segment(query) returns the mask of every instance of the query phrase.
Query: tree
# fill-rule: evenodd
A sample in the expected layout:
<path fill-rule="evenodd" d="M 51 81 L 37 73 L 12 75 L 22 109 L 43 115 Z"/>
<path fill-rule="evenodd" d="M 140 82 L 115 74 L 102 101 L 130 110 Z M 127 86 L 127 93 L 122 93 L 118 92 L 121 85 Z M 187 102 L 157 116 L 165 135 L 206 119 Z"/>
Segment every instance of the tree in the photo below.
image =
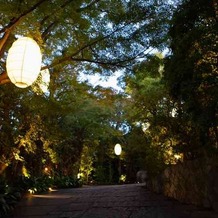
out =
<path fill-rule="evenodd" d="M 217 3 L 214 1 L 199 0 L 201 1 L 190 1 L 186 0 L 180 5 L 173 17 L 171 28 L 169 32 L 171 39 L 171 46 L 172 53 L 166 63 L 166 70 L 164 76 L 172 97 L 173 97 L 178 106 L 178 115 L 183 122 L 183 128 L 188 131 L 183 131 L 184 135 L 180 135 L 181 139 L 188 149 L 186 151 L 194 154 L 202 150 L 207 153 L 212 149 L 217 148 L 218 135 L 217 130 L 217 101 L 218 103 L 217 74 L 218 69 L 217 66 L 217 18 Z M 188 140 L 182 140 L 182 136 L 183 137 Z M 183 136 L 187 134 L 187 138 Z M 189 127 L 185 128 L 185 125 Z"/>
<path fill-rule="evenodd" d="M 85 143 L 98 139 L 109 140 L 110 136 L 120 136 L 120 131 L 123 127 L 119 116 L 113 116 L 113 112 L 119 115 L 119 100 L 114 97 L 114 92 L 102 89 L 94 90 L 88 85 L 79 82 L 79 73 L 91 74 L 98 73 L 107 76 L 119 69 L 124 69 L 128 71 L 140 60 L 145 58 L 150 48 L 162 47 L 166 42 L 167 22 L 171 12 L 167 10 L 173 6 L 162 1 L 134 1 L 113 0 L 109 1 L 89 0 L 85 1 L 59 0 L 50 1 L 46 0 L 21 1 L 17 0 L 13 1 L 1 1 L 0 48 L 0 68 L 1 72 L 0 79 L 0 85 L 9 81 L 6 75 L 5 63 L 8 49 L 16 38 L 22 36 L 29 36 L 35 39 L 41 47 L 43 54 L 43 69 L 49 69 L 51 80 L 48 91 L 44 93 L 31 87 L 25 90 L 17 90 L 9 84 L 0 87 L 1 95 L 0 103 L 1 107 L 1 127 L 0 131 L 1 137 L 1 161 L 2 167 L 18 165 L 32 172 L 39 172 L 47 164 L 54 166 L 64 164 L 65 157 L 69 159 L 70 169 L 63 165 L 63 170 L 70 171 L 74 163 L 78 162 Z M 32 158 L 37 153 L 40 164 L 36 164 Z M 17 176 L 22 170 L 15 167 Z M 70 152 L 76 155 L 67 156 Z M 40 84 L 35 83 L 35 87 Z"/>
<path fill-rule="evenodd" d="M 104 71 L 105 75 L 121 67 L 130 67 L 134 60 L 145 55 L 145 51 L 151 47 L 158 47 L 164 40 L 164 34 L 166 34 L 165 21 L 168 16 L 167 10 L 170 6 L 162 2 L 152 1 L 133 1 L 129 2 L 120 0 L 104 1 L 95 0 L 93 1 L 76 1 L 68 0 L 62 1 L 58 0 L 52 1 L 42 0 L 36 1 L 26 1 L 22 2 L 18 1 L 5 1 L 1 3 L 1 14 L 2 20 L 0 32 L 2 34 L 1 41 L 1 57 L 5 57 L 5 53 L 14 38 L 19 35 L 28 35 L 34 38 L 41 46 L 43 50 L 45 68 L 52 68 L 62 63 L 69 64 L 76 70 L 90 73 L 95 72 Z"/>
<path fill-rule="evenodd" d="M 175 154 L 177 153 L 174 149 L 176 145 L 177 139 L 174 133 L 174 129 L 177 128 L 177 122 L 173 112 L 176 106 L 172 100 L 166 87 L 162 80 L 164 69 L 164 57 L 160 54 L 156 54 L 150 56 L 147 60 L 142 62 L 134 67 L 134 70 L 131 76 L 126 77 L 127 90 L 129 104 L 126 105 L 125 114 L 127 120 L 130 126 L 128 134 L 125 136 L 127 144 L 127 155 L 126 159 L 132 175 L 131 177 L 136 175 L 137 170 L 142 169 L 146 169 L 150 175 L 154 175 L 160 172 L 166 164 L 171 164 L 176 162 Z"/>

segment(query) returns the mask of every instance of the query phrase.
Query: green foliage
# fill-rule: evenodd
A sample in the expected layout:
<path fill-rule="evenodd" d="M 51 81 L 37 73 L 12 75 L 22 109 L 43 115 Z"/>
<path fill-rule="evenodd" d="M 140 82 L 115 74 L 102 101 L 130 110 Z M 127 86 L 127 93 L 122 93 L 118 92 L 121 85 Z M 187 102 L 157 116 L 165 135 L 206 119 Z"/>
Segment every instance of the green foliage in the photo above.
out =
<path fill-rule="evenodd" d="M 105 167 L 106 166 L 101 165 L 99 166 L 98 166 L 95 168 L 95 172 L 94 177 L 95 181 L 99 184 L 105 184 L 109 183 L 108 173 L 105 172 L 107 171 Z"/>
<path fill-rule="evenodd" d="M 94 170 L 93 177 L 93 182 L 101 185 L 112 184 L 117 184 L 119 181 L 119 176 L 117 168 L 118 168 L 118 164 L 115 163 L 115 160 L 107 158 L 105 158 L 105 160 L 103 163 L 97 162 Z"/>
<path fill-rule="evenodd" d="M 25 178 L 20 181 L 21 184 L 20 184 L 25 191 L 29 191 L 31 193 L 40 193 L 48 191 L 50 187 L 51 189 L 53 182 L 53 181 L 50 177 L 46 176 L 42 176 L 44 177 L 37 177 Z"/>
<path fill-rule="evenodd" d="M 163 48 L 168 42 L 166 38 L 169 23 L 174 7 L 163 0 L 159 1 L 123 1 L 119 0 L 101 1 L 64 1 L 60 0 L 46 1 L 6 1 L 1 1 L 0 58 L 0 70 L 5 72 L 5 62 L 8 50 L 11 44 L 17 36 L 29 36 L 35 39 L 40 46 L 43 54 L 43 67 L 49 69 L 51 80 L 47 92 L 43 93 L 37 89 L 39 82 L 24 90 L 19 90 L 9 84 L 0 87 L 0 153 L 0 174 L 5 176 L 8 183 L 12 185 L 16 179 L 22 176 L 29 177 L 24 182 L 28 188 L 43 192 L 53 183 L 48 176 L 61 175 L 55 181 L 58 187 L 70 187 L 78 184 L 72 176 L 78 173 L 80 168 L 86 175 L 86 181 L 93 174 L 98 182 L 114 182 L 117 176 L 116 165 L 111 150 L 111 145 L 123 139 L 123 134 L 130 132 L 128 140 L 128 146 L 135 145 L 134 162 L 130 163 L 140 168 L 146 163 L 152 171 L 158 171 L 162 163 L 162 152 L 167 140 L 167 134 L 162 134 L 167 118 L 172 118 L 171 113 L 173 105 L 166 89 L 161 80 L 162 76 L 163 59 L 160 54 L 148 56 L 148 48 Z M 114 90 L 98 86 L 93 88 L 86 82 L 79 82 L 79 72 L 86 74 L 96 74 L 106 76 L 113 74 L 118 69 L 126 73 L 135 72 L 125 79 L 129 90 L 126 94 L 119 94 Z M 151 127 L 151 133 L 144 138 L 141 133 L 135 133 L 134 126 L 138 121 L 141 125 L 149 121 Z M 151 139 L 158 134 L 157 141 Z M 132 151 L 127 149 L 130 158 Z M 44 167 L 49 168 L 46 173 Z M 155 160 L 153 165 L 150 160 Z M 171 137 L 172 132 L 168 131 Z M 137 156 L 138 151 L 141 155 Z"/>
<path fill-rule="evenodd" d="M 2 178 L 1 177 L 0 185 L 1 189 L 0 196 L 0 215 L 3 216 L 10 214 L 13 210 L 15 206 L 21 198 L 22 194 L 28 192 L 32 194 L 47 192 L 48 191 L 52 188 L 74 188 L 81 187 L 82 185 L 82 181 L 72 176 L 57 176 L 53 178 L 48 176 L 44 176 L 42 177 L 33 177 L 29 178 L 21 177 L 16 182 L 16 187 L 11 187 L 7 185 L 6 186 L 6 181 Z"/>
<path fill-rule="evenodd" d="M 91 147 L 87 146 L 84 146 L 83 149 L 81 157 L 80 167 L 79 172 L 82 179 L 87 183 L 89 182 L 89 178 L 91 174 L 94 169 L 93 164 L 94 154 L 95 150 L 90 146 Z"/>
<path fill-rule="evenodd" d="M 212 1 L 201 0 L 199 1 L 184 1 L 178 8 L 172 20 L 172 25 L 169 34 L 171 38 L 171 44 L 172 54 L 166 61 L 166 70 L 164 75 L 166 83 L 170 91 L 170 94 L 174 99 L 178 106 L 178 117 L 183 129 L 183 132 L 177 132 L 186 149 L 186 153 L 191 152 L 193 156 L 211 155 L 217 149 L 217 110 L 218 94 L 217 59 L 217 4 Z"/>
<path fill-rule="evenodd" d="M 133 112 L 132 116 L 142 122 L 146 122 L 150 121 L 159 114 L 161 114 L 163 110 L 164 104 L 163 100 L 168 98 L 168 95 L 164 86 L 161 81 L 163 69 L 163 58 L 156 55 L 152 55 L 154 56 L 150 56 L 148 60 L 141 63 L 135 67 L 132 75 L 126 78 L 127 87 L 127 91 L 131 96 L 133 100 L 130 103 L 130 113 Z"/>
<path fill-rule="evenodd" d="M 0 216 L 3 217 L 11 212 L 14 208 L 17 203 L 21 198 L 21 190 L 17 187 L 10 187 L 8 186 L 6 181 L 5 178 L 1 177 L 0 178 Z"/>
<path fill-rule="evenodd" d="M 125 70 L 126 66 L 131 67 L 135 59 L 140 57 L 144 58 L 144 51 L 151 47 L 163 47 L 166 42 L 167 24 L 172 12 L 173 5 L 168 4 L 164 1 L 134 1 L 128 2 L 119 0 L 101 1 L 68 1 L 56 0 L 51 2 L 47 1 L 42 1 L 39 3 L 36 1 L 22 3 L 16 0 L 11 3 L 11 1 L 2 1 L 0 11 L 2 20 L 0 32 L 5 33 L 8 29 L 9 37 L 5 45 L 7 49 L 15 36 L 20 35 L 33 37 L 40 44 L 43 51 L 45 65 L 49 65 L 52 71 L 53 66 L 61 65 L 63 63 L 70 65 L 77 71 L 82 71 L 87 74 L 91 73 L 100 72 L 105 75 L 112 74 L 114 70 L 122 68 Z M 4 49 L 1 54 L 5 53 Z"/>
<path fill-rule="evenodd" d="M 53 180 L 53 181 L 52 185 L 57 188 L 72 188 L 81 187 L 82 185 L 82 180 L 75 178 L 77 177 L 69 176 L 64 176 L 62 177 L 55 177 Z"/>
<path fill-rule="evenodd" d="M 20 200 L 21 196 L 20 192 L 14 192 L 12 193 L 0 194 L 0 215 L 3 216 L 7 215 L 8 214 L 12 211 L 19 200 Z"/>
<path fill-rule="evenodd" d="M 125 135 L 126 153 L 125 160 L 127 163 L 127 175 L 129 179 L 135 181 L 137 170 L 147 170 L 150 176 L 156 175 L 165 168 L 167 164 L 175 164 L 181 156 L 182 150 L 178 150 L 178 144 L 182 144 L 176 133 L 177 130 L 180 130 L 182 121 L 177 119 L 178 112 L 177 110 L 178 106 L 175 102 L 170 94 L 166 85 L 163 81 L 164 69 L 164 60 L 162 54 L 156 54 L 149 57 L 146 61 L 142 62 L 137 66 L 136 65 L 131 75 L 126 77 L 127 89 L 127 93 L 131 95 L 127 98 L 128 104 L 126 104 L 125 113 L 126 118 L 130 125 L 129 132 Z M 189 128 L 186 125 L 183 130 Z"/>
<path fill-rule="evenodd" d="M 130 133 L 126 135 L 125 156 L 125 160 L 127 167 L 127 180 L 131 180 L 129 181 L 134 182 L 136 181 L 136 174 L 138 170 L 146 170 L 149 174 L 150 176 L 155 175 L 157 175 L 165 166 L 164 158 L 164 154 L 167 150 L 158 142 L 162 140 L 160 140 L 156 142 L 153 141 L 153 137 L 150 132 L 150 134 L 143 132 L 141 126 L 137 126 L 139 127 L 134 127 L 130 132 Z"/>

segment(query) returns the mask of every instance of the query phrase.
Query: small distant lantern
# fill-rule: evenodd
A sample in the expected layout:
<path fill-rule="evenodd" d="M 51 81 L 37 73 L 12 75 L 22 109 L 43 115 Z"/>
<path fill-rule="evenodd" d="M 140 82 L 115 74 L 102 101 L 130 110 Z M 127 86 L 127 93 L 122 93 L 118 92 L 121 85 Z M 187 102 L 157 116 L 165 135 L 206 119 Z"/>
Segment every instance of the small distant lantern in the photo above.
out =
<path fill-rule="evenodd" d="M 120 155 L 122 151 L 122 148 L 120 144 L 116 144 L 114 148 L 114 151 L 116 155 Z"/>
<path fill-rule="evenodd" d="M 40 72 L 42 59 L 40 48 L 36 42 L 32 39 L 28 37 L 22 37 L 15 41 L 12 45 L 12 46 L 9 50 L 6 62 L 6 66 L 8 77 L 10 78 L 11 82 L 15 84 L 16 86 L 21 88 L 25 88 L 31 85 L 37 78 Z"/>

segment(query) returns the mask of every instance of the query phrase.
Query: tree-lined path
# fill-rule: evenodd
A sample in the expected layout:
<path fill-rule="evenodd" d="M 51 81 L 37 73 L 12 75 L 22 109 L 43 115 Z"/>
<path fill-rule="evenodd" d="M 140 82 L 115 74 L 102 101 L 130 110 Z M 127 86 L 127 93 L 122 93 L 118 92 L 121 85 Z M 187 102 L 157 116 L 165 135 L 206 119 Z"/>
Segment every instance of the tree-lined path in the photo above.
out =
<path fill-rule="evenodd" d="M 160 182 L 172 196 L 185 202 L 217 209 L 218 193 L 218 137 L 218 6 L 217 0 L 51 0 L 1 0 L 0 18 L 0 217 L 8 216 L 20 199 L 21 193 L 32 191 L 36 194 L 45 193 L 51 187 L 59 189 L 78 187 L 85 184 L 117 184 L 120 180 L 124 183 L 134 183 L 138 170 L 146 170 L 151 181 L 161 178 Z M 17 208 L 15 217 L 55 217 L 187 217 L 210 218 L 207 212 L 181 205 L 152 194 L 142 187 L 136 185 L 83 187 L 79 189 L 68 189 L 43 195 L 32 195 L 22 201 Z M 32 42 L 37 52 L 30 51 L 29 45 L 16 46 L 19 39 Z M 34 77 L 34 83 L 26 88 L 22 89 L 32 75 L 31 71 L 38 72 L 38 78 Z M 116 156 L 114 149 L 116 144 L 122 145 L 122 153 Z M 105 85 L 105 81 L 117 78 L 116 84 Z M 177 169 L 176 164 L 179 170 L 174 175 L 169 168 Z M 36 53 L 42 62 L 31 57 Z M 160 174 L 166 170 L 166 179 Z M 42 63 L 33 70 L 36 62 Z"/>
<path fill-rule="evenodd" d="M 218 214 L 212 213 L 214 212 L 202 210 L 193 206 L 182 204 L 178 202 L 150 192 L 142 184 L 132 184 L 128 185 L 94 186 L 86 186 L 82 188 L 74 189 L 64 189 L 41 195 L 30 195 L 23 199 L 17 206 L 13 218 L 71 218 L 75 217 L 88 218 L 157 218 L 213 218 L 218 217 Z"/>

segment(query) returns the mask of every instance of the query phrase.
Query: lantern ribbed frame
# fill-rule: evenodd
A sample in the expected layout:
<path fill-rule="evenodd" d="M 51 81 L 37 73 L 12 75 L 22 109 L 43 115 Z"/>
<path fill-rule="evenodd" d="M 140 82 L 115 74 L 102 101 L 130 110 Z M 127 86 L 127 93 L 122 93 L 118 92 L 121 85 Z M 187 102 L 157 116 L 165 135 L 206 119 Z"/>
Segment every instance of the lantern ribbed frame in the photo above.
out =
<path fill-rule="evenodd" d="M 37 78 L 40 72 L 42 59 L 40 48 L 36 42 L 36 41 L 31 38 L 27 37 L 21 37 L 14 42 L 9 50 L 6 62 L 6 66 L 8 77 L 10 78 L 11 82 L 15 84 L 16 86 L 21 88 L 25 88 L 31 85 Z"/>

